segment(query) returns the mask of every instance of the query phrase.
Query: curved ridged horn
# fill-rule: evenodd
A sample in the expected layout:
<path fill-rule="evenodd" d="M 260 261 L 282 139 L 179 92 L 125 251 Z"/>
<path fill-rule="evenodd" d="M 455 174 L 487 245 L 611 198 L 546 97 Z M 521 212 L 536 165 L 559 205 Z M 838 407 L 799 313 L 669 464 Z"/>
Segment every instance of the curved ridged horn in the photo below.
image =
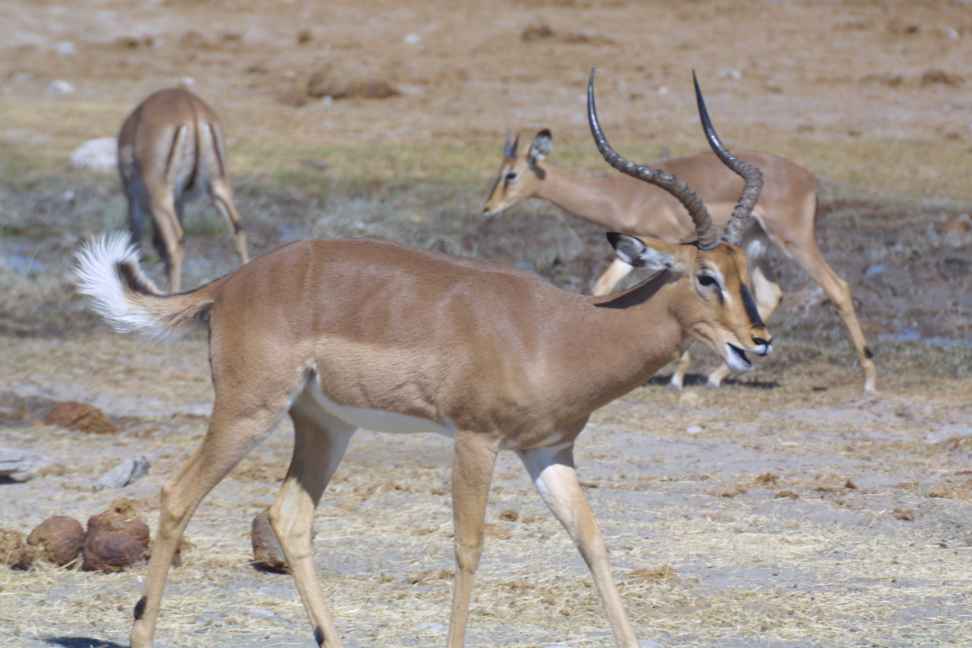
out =
<path fill-rule="evenodd" d="M 710 216 L 701 198 L 682 181 L 671 174 L 642 165 L 637 165 L 621 157 L 609 144 L 600 126 L 597 114 L 594 90 L 594 82 L 596 70 L 592 68 L 587 91 L 588 119 L 592 135 L 599 151 L 604 159 L 614 168 L 628 175 L 662 188 L 681 202 L 687 210 L 696 228 L 698 247 L 704 250 L 711 250 L 719 244 L 719 234 L 713 226 Z"/>
<path fill-rule="evenodd" d="M 507 158 L 515 158 L 517 152 L 519 137 L 518 133 L 514 139 L 512 131 L 507 130 L 503 151 L 503 155 Z"/>
<path fill-rule="evenodd" d="M 701 123 L 710 147 L 723 163 L 744 180 L 744 188 L 723 233 L 722 240 L 734 245 L 740 245 L 745 231 L 752 221 L 752 211 L 759 197 L 763 184 L 762 173 L 758 168 L 734 156 L 725 146 L 714 129 L 705 104 L 696 75 L 693 69 L 693 81 Z"/>

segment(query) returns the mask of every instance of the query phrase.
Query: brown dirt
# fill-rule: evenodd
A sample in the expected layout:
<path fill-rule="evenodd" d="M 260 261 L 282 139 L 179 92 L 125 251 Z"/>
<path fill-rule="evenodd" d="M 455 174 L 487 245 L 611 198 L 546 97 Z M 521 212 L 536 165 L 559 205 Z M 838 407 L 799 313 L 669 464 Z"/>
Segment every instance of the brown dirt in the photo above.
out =
<path fill-rule="evenodd" d="M 45 423 L 83 432 L 97 434 L 116 434 L 118 429 L 105 414 L 98 409 L 87 404 L 75 402 L 63 402 L 55 405 L 45 418 Z"/>
<path fill-rule="evenodd" d="M 968 559 L 971 543 L 972 241 L 970 226 L 972 16 L 967 3 L 590 2 L 586 0 L 473 1 L 449 13 L 430 3 L 260 3 L 252 0 L 71 5 L 45 0 L 0 5 L 0 301 L 0 444 L 35 449 L 61 467 L 22 484 L 0 484 L 0 519 L 23 533 L 54 513 L 86 519 L 119 496 L 90 485 L 120 458 L 147 453 L 152 473 L 124 490 L 156 529 L 160 485 L 178 470 L 205 432 L 211 397 L 204 336 L 161 345 L 113 334 L 83 309 L 68 280 L 70 254 L 84 235 L 125 225 L 125 208 L 114 177 L 68 171 L 67 156 L 81 141 L 114 133 L 130 108 L 150 91 L 188 77 L 225 119 L 238 202 L 258 254 L 296 237 L 375 236 L 442 251 L 518 263 L 571 290 L 585 290 L 607 259 L 603 233 L 546 205 L 529 204 L 485 223 L 477 216 L 507 128 L 555 130 L 554 161 L 579 170 L 602 169 L 583 122 L 583 90 L 589 68 L 598 65 L 605 123 L 617 148 L 638 160 L 702 149 L 688 81 L 690 67 L 699 70 L 717 126 L 728 141 L 794 158 L 822 177 L 817 239 L 836 270 L 852 285 L 866 333 L 878 351 L 880 397 L 864 397 L 845 334 L 818 290 L 791 261 L 772 253 L 766 263 L 785 289 L 784 303 L 770 324 L 779 343 L 773 358 L 716 392 L 696 386 L 713 361 L 705 355 L 682 395 L 663 388 L 664 376 L 597 412 L 577 445 L 581 474 L 608 541 L 619 587 L 639 637 L 682 647 L 930 647 L 972 645 Z M 316 565 L 348 646 L 424 646 L 444 643 L 453 568 L 446 439 L 358 433 L 317 515 Z M 274 499 L 292 447 L 286 422 L 206 499 L 189 528 L 196 548 L 172 574 L 159 625 L 160 645 L 276 648 L 310 640 L 311 632 L 289 577 L 253 571 L 248 525 Z M 468 646 L 606 646 L 611 638 L 586 568 L 514 459 L 501 456 L 488 514 L 489 534 L 474 598 Z M 124 644 L 145 566 L 110 575 L 38 566 L 28 572 L 0 569 L 0 644 L 23 646 Z M 188 286 L 236 267 L 219 218 L 197 205 L 187 214 Z M 47 410 L 63 400 L 97 407 L 118 431 L 96 436 L 44 422 Z M 47 88 L 54 79 L 70 80 L 77 92 L 55 97 Z"/>

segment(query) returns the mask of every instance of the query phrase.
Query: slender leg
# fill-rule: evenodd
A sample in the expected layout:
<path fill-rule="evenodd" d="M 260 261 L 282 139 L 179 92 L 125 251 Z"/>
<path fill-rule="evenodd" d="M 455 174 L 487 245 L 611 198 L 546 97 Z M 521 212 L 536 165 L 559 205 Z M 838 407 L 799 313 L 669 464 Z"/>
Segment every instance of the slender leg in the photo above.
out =
<path fill-rule="evenodd" d="M 591 571 L 611 625 L 617 646 L 621 648 L 637 648 L 638 644 L 624 610 L 622 602 L 611 575 L 607 552 L 601 533 L 576 475 L 573 458 L 573 445 L 556 448 L 540 448 L 523 451 L 519 453 L 538 491 L 550 509 L 571 536 Z"/>
<path fill-rule="evenodd" d="M 128 205 L 128 211 L 129 229 L 131 237 L 131 241 L 136 248 L 141 249 L 141 244 L 144 233 L 146 211 L 145 207 L 140 198 L 139 192 L 132 186 L 126 186 L 126 194 Z"/>
<path fill-rule="evenodd" d="M 793 256 L 822 288 L 836 308 L 847 330 L 865 374 L 865 391 L 876 392 L 876 369 L 872 359 L 873 354 L 868 346 L 855 311 L 850 286 L 832 270 L 816 246 L 816 242 L 811 239 L 812 243 L 805 248 L 790 249 Z"/>
<path fill-rule="evenodd" d="M 592 288 L 592 295 L 596 296 L 600 296 L 608 294 L 613 291 L 617 284 L 633 270 L 632 266 L 619 259 L 615 258 L 607 269 L 595 283 Z"/>
<path fill-rule="evenodd" d="M 183 232 L 178 219 L 173 198 L 170 192 L 161 189 L 152 192 L 151 209 L 155 225 L 156 237 L 155 242 L 161 256 L 165 260 L 169 283 L 168 291 L 172 293 L 179 292 L 181 288 L 181 271 L 184 254 L 183 243 Z"/>
<path fill-rule="evenodd" d="M 217 398 L 209 430 L 201 446 L 193 455 L 174 480 L 166 484 L 162 490 L 159 524 L 157 535 L 153 544 L 143 596 L 135 606 L 134 621 L 130 638 L 132 648 L 151 648 L 162 596 L 171 563 L 186 526 L 202 499 L 228 474 L 275 422 L 276 414 L 264 409 L 244 417 L 230 415 L 226 409 L 221 409 Z"/>
<path fill-rule="evenodd" d="M 249 259 L 246 233 L 242 225 L 234 202 L 232 190 L 228 182 L 223 179 L 213 179 L 210 190 L 213 203 L 231 227 L 237 253 L 242 263 L 247 263 Z"/>
<path fill-rule="evenodd" d="M 678 357 L 675 369 L 669 383 L 669 387 L 675 390 L 680 390 L 683 388 L 684 378 L 691 364 L 691 356 L 689 351 L 686 350 Z"/>
<path fill-rule="evenodd" d="M 328 483 L 343 457 L 355 428 L 331 417 L 304 395 L 300 397 L 290 411 L 295 431 L 295 442 L 291 464 L 286 479 L 276 500 L 270 510 L 270 521 L 291 568 L 297 589 L 313 627 L 315 639 L 322 648 L 342 648 L 333 616 L 320 588 L 313 560 L 311 535 L 314 512 Z"/>
<path fill-rule="evenodd" d="M 876 369 L 872 360 L 873 354 L 868 346 L 854 309 L 851 291 L 847 283 L 833 271 L 822 255 L 816 242 L 815 225 L 816 195 L 812 194 L 807 197 L 803 210 L 799 215 L 799 228 L 792 231 L 773 226 L 774 222 L 765 222 L 766 230 L 772 240 L 799 263 L 822 288 L 836 308 L 847 330 L 865 375 L 865 391 L 876 392 Z"/>
<path fill-rule="evenodd" d="M 711 388 L 716 388 L 720 387 L 723 380 L 730 375 L 731 371 L 730 367 L 727 364 L 723 363 L 721 365 L 710 373 L 707 378 L 707 385 Z"/>
<path fill-rule="evenodd" d="M 472 588 L 482 549 L 484 524 L 488 495 L 499 444 L 498 440 L 470 432 L 461 431 L 456 433 L 452 478 L 455 555 L 457 567 L 455 575 L 448 644 L 449 648 L 463 648 Z"/>

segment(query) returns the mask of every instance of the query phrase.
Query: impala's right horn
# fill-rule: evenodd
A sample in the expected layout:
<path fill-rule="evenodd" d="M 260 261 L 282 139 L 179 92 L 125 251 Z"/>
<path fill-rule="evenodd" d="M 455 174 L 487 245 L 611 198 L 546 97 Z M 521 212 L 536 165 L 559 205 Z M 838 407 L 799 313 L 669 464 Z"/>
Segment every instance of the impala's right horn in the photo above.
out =
<path fill-rule="evenodd" d="M 740 246 L 745 232 L 752 222 L 752 211 L 758 200 L 763 184 L 762 173 L 758 168 L 736 157 L 726 148 L 712 125 L 696 75 L 693 70 L 693 82 L 700 119 L 710 147 L 723 163 L 744 180 L 744 188 L 723 233 L 722 239 L 728 243 Z"/>
<path fill-rule="evenodd" d="M 608 143 L 598 120 L 594 90 L 594 82 L 596 70 L 592 69 L 588 85 L 587 96 L 588 120 L 594 140 L 600 153 L 611 166 L 623 173 L 662 188 L 679 200 L 687 210 L 696 228 L 697 244 L 700 249 L 711 250 L 719 245 L 719 235 L 701 198 L 682 181 L 672 174 L 643 165 L 637 165 L 621 157 Z"/>

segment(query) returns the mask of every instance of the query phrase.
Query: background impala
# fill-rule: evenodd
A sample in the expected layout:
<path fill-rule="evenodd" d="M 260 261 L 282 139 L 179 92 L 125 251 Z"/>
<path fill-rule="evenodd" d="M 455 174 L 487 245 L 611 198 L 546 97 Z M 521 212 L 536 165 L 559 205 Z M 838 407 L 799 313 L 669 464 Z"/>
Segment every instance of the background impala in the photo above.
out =
<path fill-rule="evenodd" d="M 483 209 L 484 215 L 493 216 L 531 198 L 547 200 L 570 213 L 609 229 L 675 241 L 684 240 L 688 232 L 684 211 L 669 195 L 625 177 L 571 174 L 546 160 L 554 145 L 551 130 L 545 129 L 538 132 L 529 146 L 520 146 L 519 137 L 508 136 L 503 148 L 503 160 Z M 740 152 L 741 158 L 765 170 L 766 186 L 754 211 L 760 230 L 749 233 L 749 238 L 767 236 L 789 256 L 797 261 L 823 289 L 837 309 L 857 352 L 865 377 L 865 391 L 875 391 L 876 370 L 855 311 L 850 287 L 829 266 L 818 248 L 815 236 L 816 199 L 816 179 L 808 170 L 786 159 L 764 153 Z M 716 223 L 725 223 L 728 219 L 733 201 L 740 188 L 740 181 L 719 162 L 713 153 L 705 152 L 689 156 L 658 161 L 653 166 L 684 178 L 710 206 Z M 779 304 L 781 292 L 778 286 L 767 279 L 757 267 L 755 271 L 756 296 L 761 316 L 767 320 Z M 633 268 L 622 260 L 616 258 L 593 285 L 592 292 L 596 295 L 608 294 Z M 672 387 L 681 388 L 689 363 L 689 351 L 684 352 L 671 379 Z M 708 385 L 717 387 L 729 372 L 728 366 L 724 364 L 709 375 Z M 757 239 L 751 249 L 762 250 Z"/>

